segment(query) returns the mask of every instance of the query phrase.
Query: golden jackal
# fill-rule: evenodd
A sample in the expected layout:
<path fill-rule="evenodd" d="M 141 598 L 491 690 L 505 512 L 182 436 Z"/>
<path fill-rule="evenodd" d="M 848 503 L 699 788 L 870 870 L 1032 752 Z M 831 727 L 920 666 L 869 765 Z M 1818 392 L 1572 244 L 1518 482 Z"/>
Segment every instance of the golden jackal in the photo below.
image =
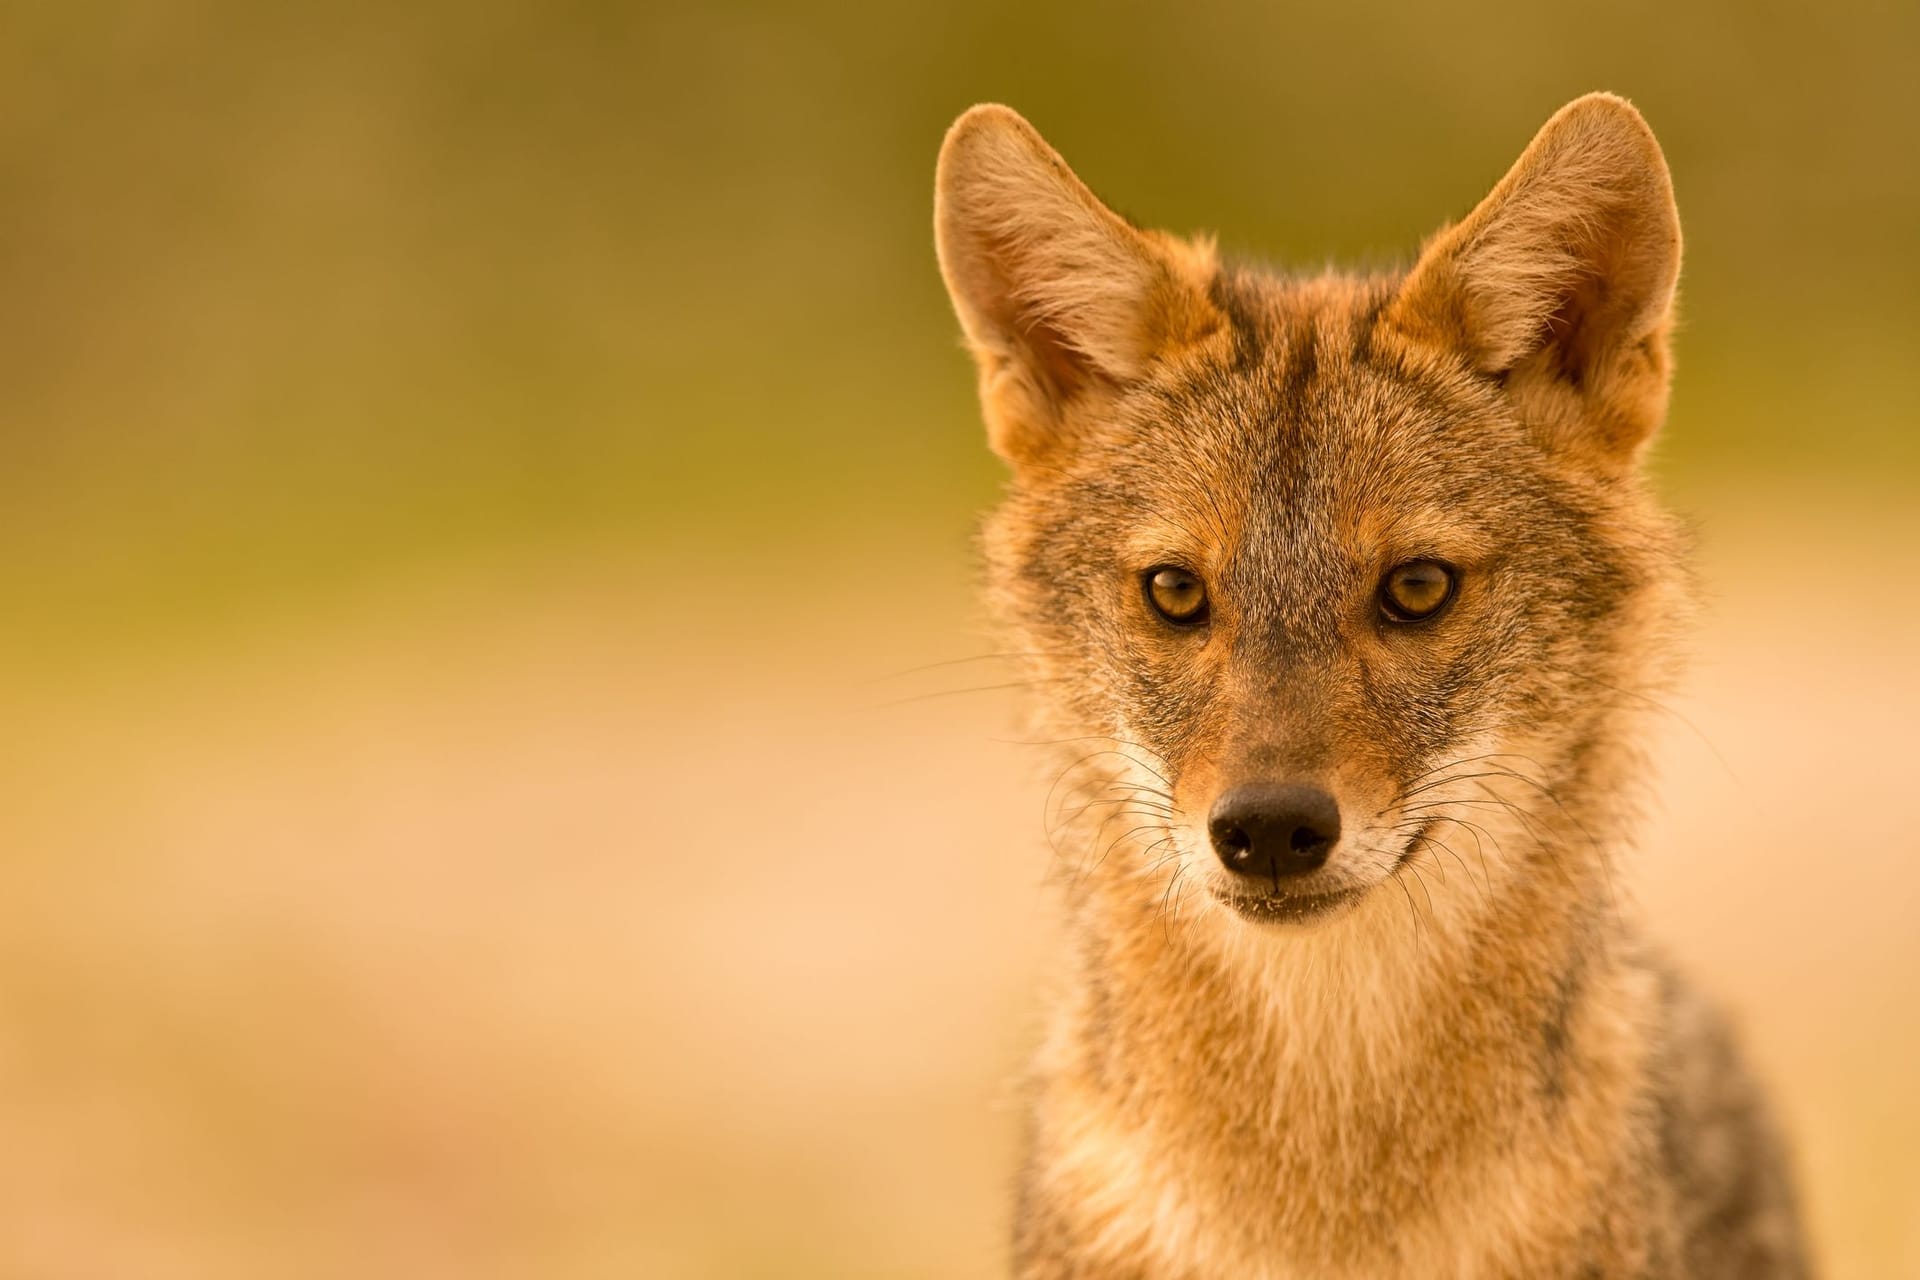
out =
<path fill-rule="evenodd" d="M 1688 609 L 1682 538 L 1651 497 L 1639 463 L 1665 411 L 1680 234 L 1664 157 L 1639 113 L 1619 97 L 1592 94 L 1557 113 L 1480 206 L 1432 239 L 1405 275 L 1292 279 L 1221 263 L 1211 245 L 1135 228 L 1099 202 L 1025 120 L 1001 106 L 974 107 L 950 130 L 938 162 L 935 226 L 941 267 L 977 366 L 987 432 L 1013 479 L 983 535 L 991 602 L 1047 700 L 1039 713 L 1083 818 L 1099 834 L 1066 892 L 1071 947 L 1033 1076 L 1030 1144 L 1015 1220 L 1016 1273 L 1031 1280 L 1313 1277 L 1784 1277 L 1806 1274 L 1789 1181 L 1761 1104 L 1715 1016 L 1651 954 L 1612 885 L 1612 856 L 1630 840 L 1641 771 L 1632 722 L 1670 675 L 1669 634 Z"/>

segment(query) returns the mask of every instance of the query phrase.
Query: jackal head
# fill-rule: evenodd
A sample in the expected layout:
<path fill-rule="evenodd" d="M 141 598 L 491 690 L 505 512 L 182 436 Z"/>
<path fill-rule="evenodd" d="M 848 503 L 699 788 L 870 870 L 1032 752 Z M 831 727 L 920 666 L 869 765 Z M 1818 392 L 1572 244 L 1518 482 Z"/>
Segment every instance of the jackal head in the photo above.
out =
<path fill-rule="evenodd" d="M 989 443 L 1011 468 L 1010 491 L 984 532 L 990 599 L 1044 693 L 1046 725 L 1118 765 L 1088 802 L 1134 815 L 1143 848 L 1194 873 L 1211 903 L 1260 922 L 1331 918 L 1425 854 L 1496 881 L 1530 859 L 1563 855 L 1556 842 L 1599 786 L 1617 787 L 1621 704 L 1647 688 L 1664 619 L 1677 605 L 1675 535 L 1640 481 L 1640 460 L 1665 411 L 1680 235 L 1665 162 L 1643 118 L 1621 98 L 1592 94 L 1558 112 L 1478 208 L 1434 237 L 1402 276 L 1291 279 L 1221 264 L 1211 245 L 1137 228 L 1105 207 L 1023 119 L 1003 106 L 974 107 L 951 128 L 938 161 L 935 226 L 941 267 L 977 368 Z"/>

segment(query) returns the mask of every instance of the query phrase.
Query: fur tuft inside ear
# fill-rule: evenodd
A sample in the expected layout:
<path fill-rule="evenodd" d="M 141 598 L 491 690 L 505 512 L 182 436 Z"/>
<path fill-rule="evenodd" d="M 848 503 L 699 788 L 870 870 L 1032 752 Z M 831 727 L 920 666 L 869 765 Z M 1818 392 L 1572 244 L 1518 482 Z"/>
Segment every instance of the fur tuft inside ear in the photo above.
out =
<path fill-rule="evenodd" d="M 1136 229 L 1100 202 L 1023 117 L 1000 105 L 970 108 L 950 129 L 940 154 L 936 178 L 935 229 L 940 262 L 952 301 L 980 369 L 982 397 L 993 446 L 1012 462 L 1043 451 L 1060 432 L 1065 406 L 1088 392 L 1134 381 L 1168 350 L 1197 339 L 1221 323 L 1206 294 L 1215 267 L 1211 248 Z"/>
<path fill-rule="evenodd" d="M 1680 231 L 1668 170 L 1657 142 L 1641 115 L 1623 98 L 1593 93 L 1568 104 L 1549 120 L 1506 176 L 1464 220 L 1433 238 L 1386 314 L 1410 339 L 1458 351 L 1480 372 L 1502 376 L 1525 411 L 1566 442 L 1596 448 L 1599 456 L 1622 464 L 1631 460 L 1665 415 L 1669 330 L 1680 261 Z"/>

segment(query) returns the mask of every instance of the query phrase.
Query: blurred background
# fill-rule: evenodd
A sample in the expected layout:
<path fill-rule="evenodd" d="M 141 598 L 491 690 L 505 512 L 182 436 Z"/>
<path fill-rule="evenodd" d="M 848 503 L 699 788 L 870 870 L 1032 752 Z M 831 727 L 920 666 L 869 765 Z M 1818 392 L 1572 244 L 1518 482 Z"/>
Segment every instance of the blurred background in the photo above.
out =
<path fill-rule="evenodd" d="M 1682 959 L 1737 1012 L 1798 1144 L 1810 1214 L 1833 1277 L 1920 1276 L 1920 845 L 1904 807 L 1916 758 L 1920 287 L 1920 8 L 1892 3 L 1654 5 L 965 3 L 935 6 L 180 0 L 122 7 L 77 1 L 0 10 L 0 1207 L 0 1276 L 969 1277 L 997 1272 L 1017 1119 L 1009 1083 L 1033 1034 L 1033 978 L 1049 932 L 1036 761 L 992 662 L 924 666 L 993 652 L 971 605 L 971 523 L 999 485 L 929 244 L 931 166 L 945 124 L 975 100 L 1014 103 L 1122 211 L 1293 267 L 1392 264 L 1486 191 L 1553 108 L 1595 87 L 1633 97 L 1668 149 L 1688 237 L 1677 396 L 1657 465 L 1671 499 L 1698 518 L 1712 599 L 1691 686 L 1662 724 L 1663 802 L 1636 871 L 1641 897 Z"/>

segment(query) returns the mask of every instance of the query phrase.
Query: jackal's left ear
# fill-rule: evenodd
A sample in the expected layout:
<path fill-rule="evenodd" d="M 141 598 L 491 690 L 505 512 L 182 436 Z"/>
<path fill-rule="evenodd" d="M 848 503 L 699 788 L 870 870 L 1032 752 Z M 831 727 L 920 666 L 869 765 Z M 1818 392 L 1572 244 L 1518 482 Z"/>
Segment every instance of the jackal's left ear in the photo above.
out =
<path fill-rule="evenodd" d="M 1630 466 L 1665 414 L 1669 367 L 1668 335 L 1680 259 L 1680 230 L 1667 167 L 1651 130 L 1629 102 L 1609 94 L 1592 94 L 1570 103 L 1549 120 L 1506 176 L 1466 219 L 1438 235 L 1424 251 L 1386 316 L 1412 340 L 1454 348 L 1484 373 L 1502 376 L 1523 417 L 1547 430 L 1557 442 L 1612 470 Z"/>
<path fill-rule="evenodd" d="M 982 105 L 963 114 L 944 139 L 936 175 L 935 226 L 938 255 L 950 296 L 980 370 L 980 390 L 991 444 L 1005 459 L 1016 464 L 1039 457 L 1058 445 L 1071 424 L 1066 409 L 1078 398 L 1137 380 L 1166 354 L 1223 327 L 1207 291 L 1216 268 L 1210 248 L 1134 227 L 1102 204 L 1024 118 L 1004 106 Z"/>

